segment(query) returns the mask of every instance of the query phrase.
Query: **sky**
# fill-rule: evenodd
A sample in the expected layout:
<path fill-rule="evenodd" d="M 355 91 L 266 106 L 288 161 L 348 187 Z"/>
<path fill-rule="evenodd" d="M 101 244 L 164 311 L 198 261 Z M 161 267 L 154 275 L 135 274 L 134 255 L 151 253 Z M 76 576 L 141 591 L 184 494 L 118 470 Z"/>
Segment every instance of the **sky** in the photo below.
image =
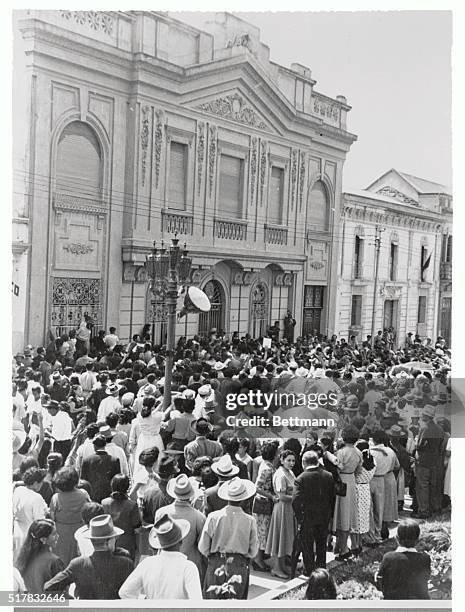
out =
<path fill-rule="evenodd" d="M 344 95 L 352 109 L 348 115 L 347 129 L 358 136 L 347 156 L 344 169 L 343 188 L 347 190 L 364 188 L 391 167 L 450 187 L 452 183 L 451 124 L 451 61 L 452 15 L 450 11 L 418 11 L 305 12 L 264 12 L 234 13 L 261 29 L 261 41 L 270 47 L 270 60 L 288 67 L 295 61 L 311 68 L 317 91 L 333 97 Z M 207 13 L 179 13 L 175 17 L 199 27 Z"/>

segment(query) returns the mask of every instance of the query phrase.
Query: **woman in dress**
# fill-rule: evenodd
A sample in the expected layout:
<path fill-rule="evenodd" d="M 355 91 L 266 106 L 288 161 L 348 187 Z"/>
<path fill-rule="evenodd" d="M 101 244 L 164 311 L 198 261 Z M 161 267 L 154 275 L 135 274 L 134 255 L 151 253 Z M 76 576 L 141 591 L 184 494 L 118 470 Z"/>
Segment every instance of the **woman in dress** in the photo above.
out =
<path fill-rule="evenodd" d="M 134 453 L 134 459 L 133 464 L 134 468 L 134 480 L 138 479 L 137 472 L 144 472 L 143 468 L 139 464 L 139 457 L 142 451 L 156 446 L 160 452 L 164 450 L 164 445 L 160 433 L 160 428 L 164 418 L 164 413 L 161 409 L 155 408 L 155 398 L 150 396 L 144 398 L 141 411 L 132 423 L 129 441 L 131 453 Z"/>
<path fill-rule="evenodd" d="M 24 472 L 22 479 L 24 486 L 18 486 L 14 489 L 13 496 L 14 541 L 14 552 L 16 557 L 20 548 L 26 539 L 27 534 L 30 526 L 35 520 L 45 518 L 48 511 L 47 503 L 39 493 L 45 476 L 45 471 L 37 467 L 31 467 Z"/>
<path fill-rule="evenodd" d="M 25 540 L 20 550 L 15 564 L 23 579 L 28 593 L 38 594 L 43 593 L 43 585 L 66 567 L 58 556 L 51 551 L 55 546 L 59 537 L 53 521 L 49 519 L 39 519 L 31 523 Z"/>
<path fill-rule="evenodd" d="M 66 467 L 61 469 L 55 474 L 53 483 L 57 492 L 53 496 L 50 505 L 50 517 L 55 521 L 56 527 L 59 537 L 55 551 L 66 567 L 70 561 L 78 555 L 77 545 L 74 535 L 77 529 L 83 525 L 82 515 L 81 514 L 84 504 L 90 501 L 88 493 L 83 489 L 78 488 L 79 478 L 78 472 L 73 467 Z"/>
<path fill-rule="evenodd" d="M 353 446 L 359 438 L 359 431 L 354 427 L 349 425 L 345 427 L 342 433 L 342 439 L 345 445 L 337 451 L 336 456 L 338 464 L 339 476 L 342 482 L 346 484 L 346 496 L 337 495 L 334 512 L 333 525 L 333 530 L 336 534 L 335 554 L 339 553 L 339 561 L 348 558 L 351 554 L 347 544 L 349 533 L 357 528 L 356 491 L 355 473 L 360 471 L 362 464 L 362 452 Z"/>
<path fill-rule="evenodd" d="M 259 464 L 256 482 L 256 493 L 252 508 L 253 515 L 256 519 L 259 545 L 259 549 L 253 565 L 254 569 L 261 571 L 268 571 L 268 568 L 264 561 L 264 557 L 274 504 L 277 499 L 273 489 L 273 476 L 275 472 L 273 463 L 276 457 L 278 448 L 276 443 L 268 442 L 263 444 L 261 451 L 262 462 Z"/>
<path fill-rule="evenodd" d="M 112 492 L 111 496 L 102 500 L 102 505 L 105 513 L 111 515 L 115 526 L 123 529 L 124 533 L 118 537 L 116 544 L 119 547 L 127 550 L 134 561 L 136 549 L 136 534 L 135 529 L 139 528 L 142 523 L 139 510 L 137 503 L 128 497 L 129 479 L 126 475 L 118 474 L 111 479 L 111 486 Z"/>
<path fill-rule="evenodd" d="M 280 465 L 273 476 L 273 487 L 277 498 L 274 504 L 266 546 L 265 553 L 277 559 L 276 567 L 271 571 L 272 575 L 284 579 L 288 578 L 289 574 L 286 570 L 286 561 L 289 561 L 293 550 L 294 537 L 296 529 L 294 512 L 292 506 L 292 495 L 294 486 L 295 476 L 292 470 L 296 459 L 294 453 L 289 450 L 282 450 L 279 456 Z"/>
<path fill-rule="evenodd" d="M 370 528 L 370 515 L 371 503 L 370 482 L 374 475 L 376 468 L 375 462 L 370 452 L 368 441 L 360 440 L 354 445 L 358 450 L 362 452 L 363 461 L 360 470 L 355 473 L 356 493 L 355 497 L 356 503 L 356 509 L 355 526 L 351 532 L 350 536 L 351 542 L 351 552 L 356 555 L 360 554 L 362 550 L 362 536 L 368 532 Z"/>

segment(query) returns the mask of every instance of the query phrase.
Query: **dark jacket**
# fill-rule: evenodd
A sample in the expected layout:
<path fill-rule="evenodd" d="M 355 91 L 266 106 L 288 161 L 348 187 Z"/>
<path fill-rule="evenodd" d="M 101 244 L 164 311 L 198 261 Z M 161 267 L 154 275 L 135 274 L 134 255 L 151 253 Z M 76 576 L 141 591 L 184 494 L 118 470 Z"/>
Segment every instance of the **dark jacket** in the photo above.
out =
<path fill-rule="evenodd" d="M 298 523 L 308 526 L 323 525 L 328 524 L 332 514 L 333 501 L 335 496 L 334 481 L 331 474 L 320 466 L 304 470 L 300 476 L 295 480 L 292 504 Z"/>
<path fill-rule="evenodd" d="M 418 459 L 418 464 L 423 467 L 431 468 L 437 466 L 439 462 L 443 445 L 444 431 L 436 424 L 432 420 L 429 423 L 420 429 L 417 445 Z"/>
<path fill-rule="evenodd" d="M 84 459 L 82 463 L 81 472 L 81 478 L 90 482 L 92 494 L 91 497 L 93 501 L 101 502 L 105 498 L 110 496 L 111 492 L 111 480 L 113 476 L 120 473 L 121 469 L 119 459 L 110 456 L 106 451 L 98 450 L 96 453 Z"/>
<path fill-rule="evenodd" d="M 107 551 L 96 551 L 89 557 L 79 557 L 72 560 L 67 567 L 44 585 L 44 592 L 51 592 L 62 591 L 72 583 L 76 584 L 75 596 L 81 599 L 93 599 L 104 600 L 119 599 L 118 592 L 123 583 L 133 570 L 134 566 L 132 560 L 127 557 Z M 127 551 L 123 552 L 128 555 Z"/>
<path fill-rule="evenodd" d="M 378 575 L 378 579 L 381 583 L 384 599 L 429 599 L 428 586 L 431 570 L 431 563 L 429 555 L 425 552 L 393 551 L 385 554 L 381 563 Z"/>

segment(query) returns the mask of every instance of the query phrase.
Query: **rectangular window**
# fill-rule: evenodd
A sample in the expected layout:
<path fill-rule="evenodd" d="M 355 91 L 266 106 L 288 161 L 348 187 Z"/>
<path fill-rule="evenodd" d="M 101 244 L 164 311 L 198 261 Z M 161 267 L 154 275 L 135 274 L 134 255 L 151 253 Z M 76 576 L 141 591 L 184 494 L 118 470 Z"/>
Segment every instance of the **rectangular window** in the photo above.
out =
<path fill-rule="evenodd" d="M 445 260 L 448 264 L 452 262 L 452 237 L 450 234 L 448 237 L 447 235 L 446 251 Z"/>
<path fill-rule="evenodd" d="M 222 154 L 220 162 L 220 174 L 219 191 L 218 210 L 220 214 L 235 218 L 242 218 L 243 214 L 243 160 L 238 158 Z"/>
<path fill-rule="evenodd" d="M 355 238 L 355 242 L 354 265 L 354 278 L 359 280 L 362 276 L 362 262 L 363 244 L 363 240 L 357 235 Z"/>
<path fill-rule="evenodd" d="M 276 167 L 272 167 L 271 172 L 271 176 L 269 192 L 268 213 L 268 221 L 272 224 L 282 225 L 283 221 L 283 181 L 284 173 L 283 169 Z"/>
<path fill-rule="evenodd" d="M 362 304 L 362 295 L 352 295 L 351 316 L 351 326 L 361 326 Z"/>
<path fill-rule="evenodd" d="M 170 148 L 169 184 L 168 187 L 168 208 L 176 210 L 186 210 L 186 195 L 187 161 L 187 145 L 171 141 Z"/>
<path fill-rule="evenodd" d="M 418 324 L 422 324 L 426 323 L 426 296 L 419 296 L 418 307 Z"/>
<path fill-rule="evenodd" d="M 393 281 L 396 280 L 397 266 L 397 258 L 398 248 L 395 243 L 391 243 L 390 246 L 389 272 L 389 280 Z"/>

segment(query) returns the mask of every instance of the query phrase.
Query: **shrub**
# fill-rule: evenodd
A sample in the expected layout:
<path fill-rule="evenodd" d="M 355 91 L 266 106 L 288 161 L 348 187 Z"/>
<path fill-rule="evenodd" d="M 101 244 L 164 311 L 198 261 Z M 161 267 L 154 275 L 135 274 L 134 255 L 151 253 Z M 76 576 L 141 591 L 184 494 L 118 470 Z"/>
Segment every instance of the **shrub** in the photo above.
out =
<path fill-rule="evenodd" d="M 429 523 L 423 523 L 421 526 L 421 530 L 420 539 L 417 546 L 417 550 L 429 552 L 430 551 L 447 551 L 451 545 L 451 529 L 450 522 L 441 523 L 441 522 L 434 521 Z"/>
<path fill-rule="evenodd" d="M 338 594 L 337 599 L 342 600 L 364 599 L 369 600 L 378 600 L 383 599 L 383 595 L 374 585 L 369 582 L 359 582 L 355 580 L 348 580 L 338 586 Z"/>

